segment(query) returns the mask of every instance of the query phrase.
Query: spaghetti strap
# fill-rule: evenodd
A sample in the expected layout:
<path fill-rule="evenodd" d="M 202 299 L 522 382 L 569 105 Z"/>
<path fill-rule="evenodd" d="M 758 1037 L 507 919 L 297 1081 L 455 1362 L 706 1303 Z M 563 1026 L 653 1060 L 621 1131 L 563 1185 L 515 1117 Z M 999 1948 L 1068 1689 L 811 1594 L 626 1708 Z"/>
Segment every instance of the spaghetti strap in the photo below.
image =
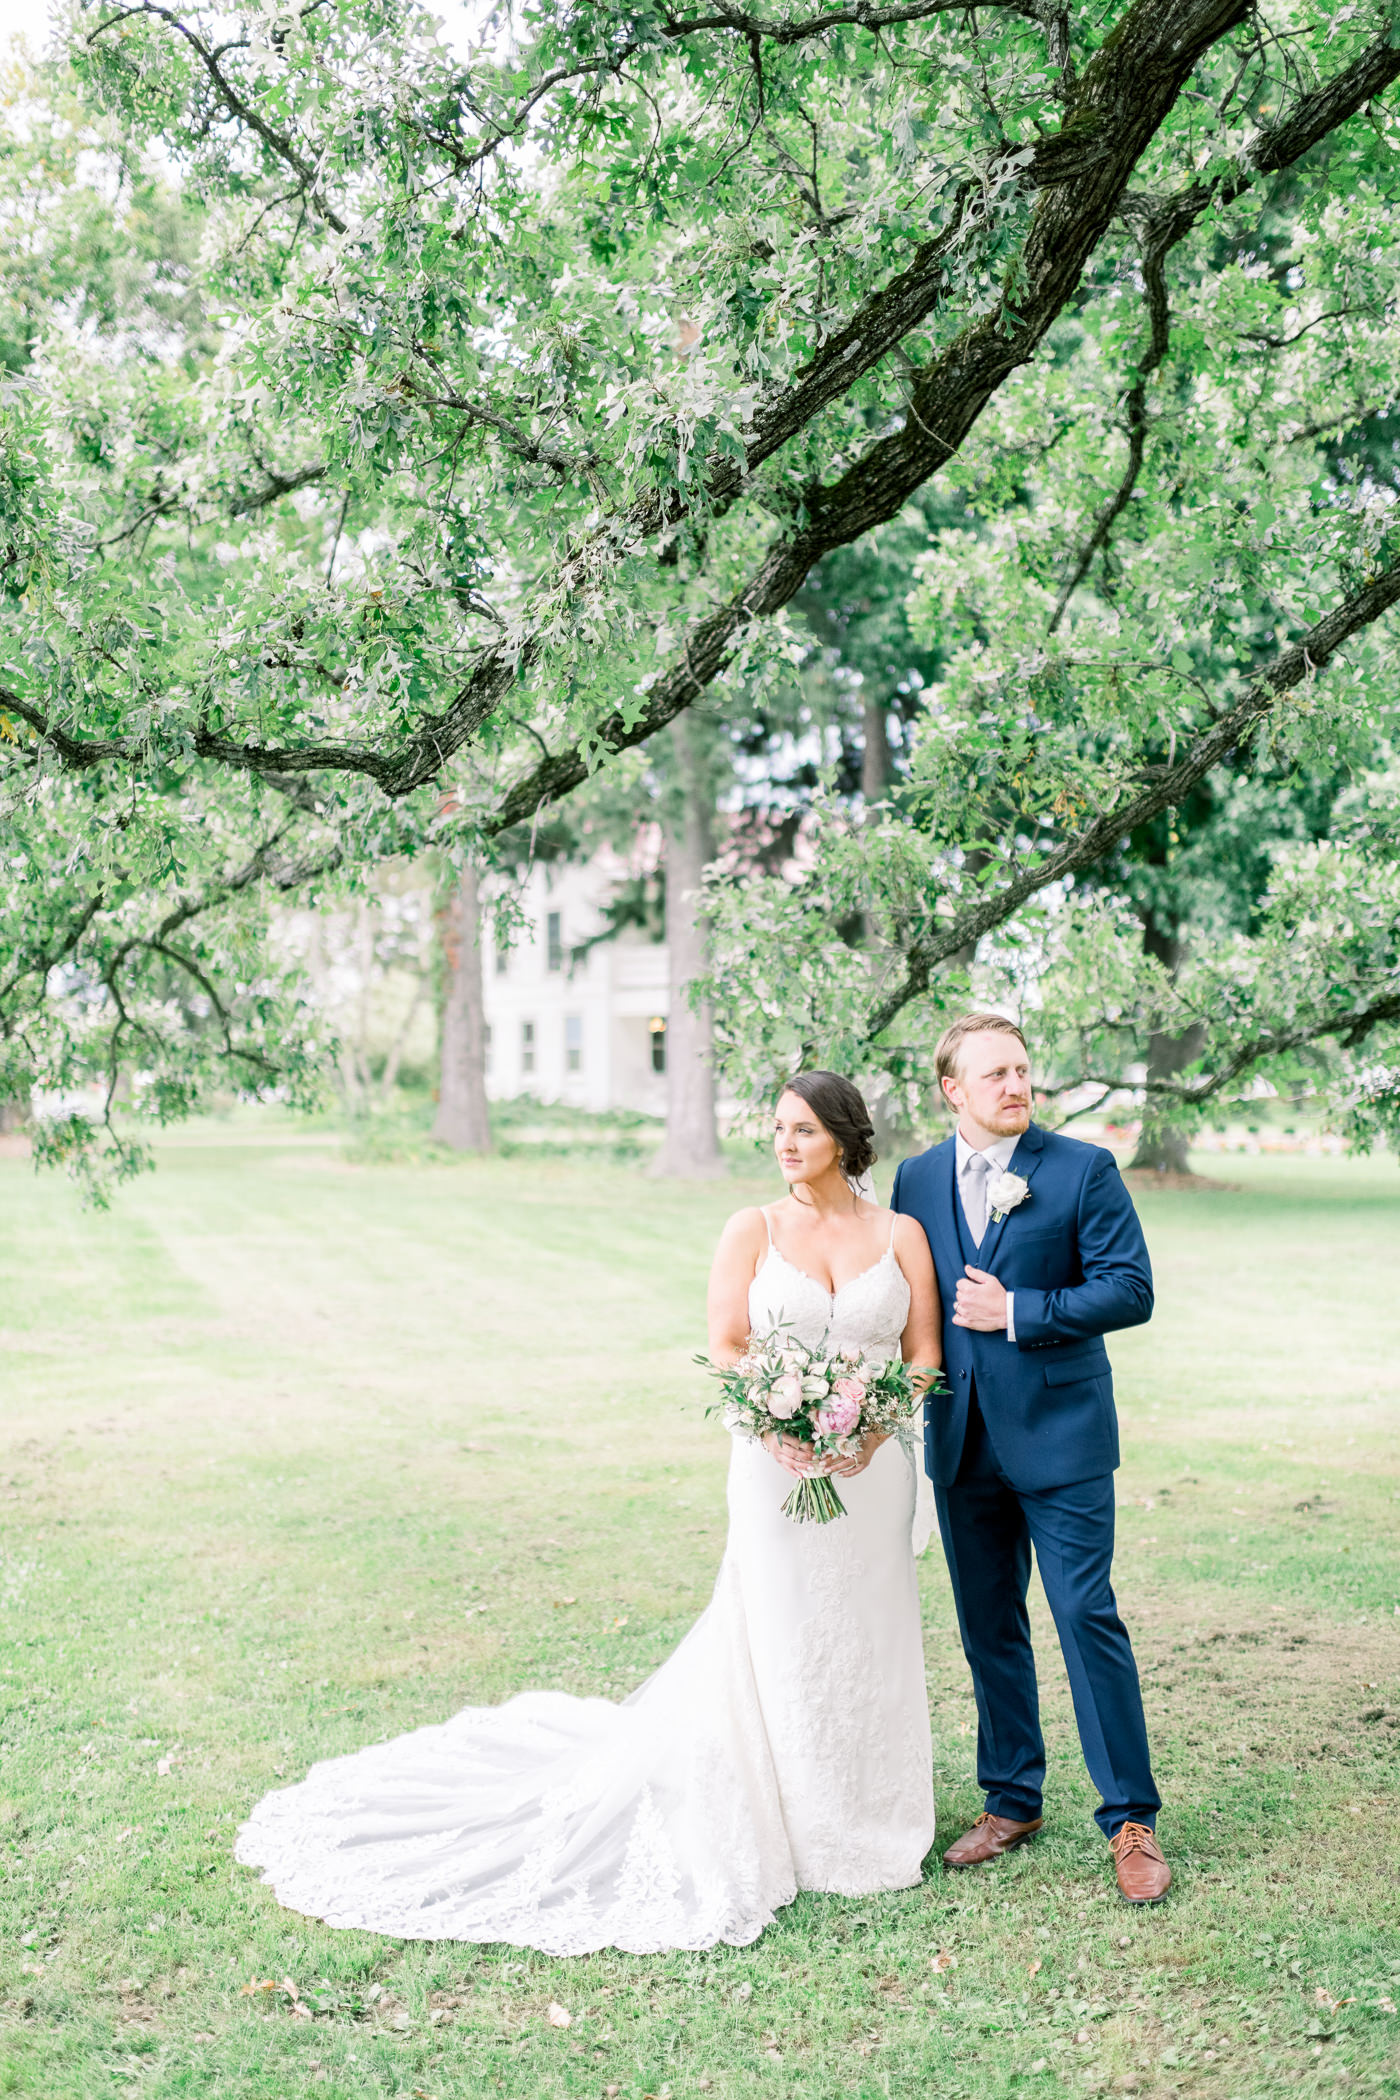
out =
<path fill-rule="evenodd" d="M 762 1206 L 761 1211 L 767 1231 L 769 1248 L 773 1248 L 775 1244 L 769 1212 L 767 1206 Z"/>
<path fill-rule="evenodd" d="M 892 1213 L 889 1239 L 886 1250 L 887 1254 L 893 1250 L 893 1243 L 899 1215 L 898 1213 Z"/>

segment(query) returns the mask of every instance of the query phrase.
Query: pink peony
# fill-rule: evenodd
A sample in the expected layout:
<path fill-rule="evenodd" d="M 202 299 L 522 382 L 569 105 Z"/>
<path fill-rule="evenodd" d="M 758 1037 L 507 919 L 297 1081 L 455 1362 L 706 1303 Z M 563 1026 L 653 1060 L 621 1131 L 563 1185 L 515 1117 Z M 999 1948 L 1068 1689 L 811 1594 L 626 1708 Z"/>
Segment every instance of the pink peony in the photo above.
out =
<path fill-rule="evenodd" d="M 799 1409 L 802 1399 L 802 1378 L 795 1372 L 788 1372 L 777 1379 L 768 1394 L 768 1410 L 778 1419 L 788 1419 Z"/>
<path fill-rule="evenodd" d="M 863 1379 L 853 1375 L 849 1375 L 836 1382 L 835 1391 L 842 1399 L 855 1403 L 858 1408 L 864 1405 L 866 1397 L 866 1387 Z"/>
<path fill-rule="evenodd" d="M 861 1407 L 859 1401 L 841 1392 L 840 1387 L 830 1401 L 813 1419 L 815 1429 L 820 1435 L 842 1437 L 849 1434 L 857 1425 L 860 1419 Z M 842 1381 L 843 1386 L 850 1381 Z"/>

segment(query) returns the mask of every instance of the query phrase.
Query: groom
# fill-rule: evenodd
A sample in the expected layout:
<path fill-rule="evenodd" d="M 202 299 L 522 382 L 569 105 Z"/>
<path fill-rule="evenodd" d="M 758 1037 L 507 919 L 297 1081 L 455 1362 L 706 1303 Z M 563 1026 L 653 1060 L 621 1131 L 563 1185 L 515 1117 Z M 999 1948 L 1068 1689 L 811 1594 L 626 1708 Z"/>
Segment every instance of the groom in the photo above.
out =
<path fill-rule="evenodd" d="M 970 1867 L 994 1859 L 1040 1830 L 1045 1759 L 1026 1603 L 1032 1545 L 1063 1650 L 1085 1762 L 1103 1799 L 1095 1818 L 1110 1841 L 1121 1895 L 1134 1904 L 1161 1900 L 1172 1878 L 1154 1835 L 1157 1808 L 1136 1665 L 1110 1583 L 1119 1438 L 1104 1333 L 1146 1322 L 1154 1307 L 1150 1264 L 1139 1222 L 1112 1156 L 1101 1148 L 1039 1129 L 1030 1121 L 1031 1065 L 1022 1032 L 1001 1014 L 972 1013 L 952 1024 L 939 1043 L 935 1063 L 945 1097 L 958 1118 L 955 1136 L 901 1165 L 895 1177 L 891 1208 L 919 1219 L 932 1249 L 943 1307 L 948 1397 L 929 1405 L 925 1454 L 979 1714 L 978 1773 L 987 1809 L 943 1856 L 947 1867 Z"/>

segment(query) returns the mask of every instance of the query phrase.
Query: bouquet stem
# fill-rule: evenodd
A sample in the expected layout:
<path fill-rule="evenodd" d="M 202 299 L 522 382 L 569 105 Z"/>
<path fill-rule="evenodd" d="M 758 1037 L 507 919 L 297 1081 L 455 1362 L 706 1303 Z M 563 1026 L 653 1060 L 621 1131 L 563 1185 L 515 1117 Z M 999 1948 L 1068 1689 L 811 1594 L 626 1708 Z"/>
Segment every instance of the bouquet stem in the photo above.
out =
<path fill-rule="evenodd" d="M 832 1480 L 826 1475 L 815 1475 L 802 1478 L 782 1506 L 785 1514 L 794 1521 L 824 1523 L 846 1514 L 845 1507 Z"/>

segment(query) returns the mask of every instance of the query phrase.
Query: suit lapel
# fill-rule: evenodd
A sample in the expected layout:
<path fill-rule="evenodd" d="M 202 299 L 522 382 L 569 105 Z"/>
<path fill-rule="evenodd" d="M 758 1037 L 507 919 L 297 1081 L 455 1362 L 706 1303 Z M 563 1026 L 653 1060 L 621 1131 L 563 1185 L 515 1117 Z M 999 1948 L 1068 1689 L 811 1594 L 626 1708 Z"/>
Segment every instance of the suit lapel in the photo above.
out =
<path fill-rule="evenodd" d="M 928 1158 L 932 1187 L 931 1215 L 933 1224 L 945 1240 L 947 1255 L 954 1273 L 961 1273 L 964 1259 L 961 1249 L 963 1236 L 960 1228 L 959 1207 L 955 1181 L 955 1142 L 950 1139 L 934 1149 Z"/>
<path fill-rule="evenodd" d="M 1043 1156 L 1043 1133 L 1032 1123 L 1021 1139 L 1006 1170 L 1031 1182 Z M 1007 1213 L 998 1221 L 990 1221 L 972 1265 L 989 1273 L 1002 1236 L 1013 1214 Z M 1034 1199 L 1027 1197 L 1018 1208 L 1016 1216 Z"/>

